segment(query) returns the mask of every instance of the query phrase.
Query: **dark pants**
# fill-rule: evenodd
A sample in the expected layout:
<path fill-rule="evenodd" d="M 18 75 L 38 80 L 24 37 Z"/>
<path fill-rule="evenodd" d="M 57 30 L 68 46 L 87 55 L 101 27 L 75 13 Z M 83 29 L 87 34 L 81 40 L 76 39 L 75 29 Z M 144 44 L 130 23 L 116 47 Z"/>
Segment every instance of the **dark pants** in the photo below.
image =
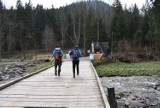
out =
<path fill-rule="evenodd" d="M 72 61 L 73 65 L 73 76 L 75 79 L 75 68 L 77 68 L 77 75 L 79 75 L 79 61 Z"/>
<path fill-rule="evenodd" d="M 55 75 L 57 75 L 57 66 L 58 68 L 58 76 L 60 76 L 61 69 L 62 61 L 60 60 L 55 60 Z"/>

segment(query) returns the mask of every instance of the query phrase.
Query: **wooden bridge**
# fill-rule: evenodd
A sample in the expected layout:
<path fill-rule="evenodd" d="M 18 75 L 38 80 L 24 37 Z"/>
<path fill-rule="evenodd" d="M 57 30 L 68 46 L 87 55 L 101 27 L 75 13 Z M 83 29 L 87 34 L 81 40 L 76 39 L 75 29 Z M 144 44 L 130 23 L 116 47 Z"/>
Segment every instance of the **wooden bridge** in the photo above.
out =
<path fill-rule="evenodd" d="M 70 60 L 66 60 L 62 65 L 62 69 L 61 76 L 55 76 L 54 71 L 54 67 L 52 67 L 35 75 L 28 78 L 22 80 L 8 87 L 1 90 L 0 91 L 0 108 L 110 108 L 102 86 L 96 72 L 92 65 L 90 61 L 82 58 L 80 62 L 80 75 L 75 78 L 73 78 L 72 67 L 72 63 Z"/>

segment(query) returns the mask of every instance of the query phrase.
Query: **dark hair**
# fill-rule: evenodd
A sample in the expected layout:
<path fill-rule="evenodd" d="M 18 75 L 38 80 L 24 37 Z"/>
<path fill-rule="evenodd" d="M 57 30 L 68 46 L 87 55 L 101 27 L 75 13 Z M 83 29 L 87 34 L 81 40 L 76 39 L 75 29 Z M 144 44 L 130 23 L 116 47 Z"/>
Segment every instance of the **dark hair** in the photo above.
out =
<path fill-rule="evenodd" d="M 58 45 L 57 43 L 56 47 L 60 47 L 59 43 Z"/>
<path fill-rule="evenodd" d="M 75 45 L 75 48 L 78 48 L 78 45 Z"/>

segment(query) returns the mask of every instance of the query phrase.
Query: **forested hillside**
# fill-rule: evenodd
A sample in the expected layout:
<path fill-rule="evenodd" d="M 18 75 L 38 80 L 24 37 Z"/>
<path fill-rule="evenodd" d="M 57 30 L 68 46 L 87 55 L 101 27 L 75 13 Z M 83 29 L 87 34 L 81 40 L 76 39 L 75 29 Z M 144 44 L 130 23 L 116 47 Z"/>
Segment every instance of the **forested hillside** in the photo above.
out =
<path fill-rule="evenodd" d="M 104 42 L 105 41 L 110 42 L 110 47 L 113 52 L 130 50 L 133 51 L 136 49 L 141 49 L 145 48 L 149 50 L 150 49 L 158 51 L 160 47 L 160 0 L 153 0 L 146 2 L 142 9 L 140 9 L 135 5 L 129 8 L 122 8 L 121 2 L 119 0 L 115 0 L 114 5 L 109 5 L 101 1 L 85 1 L 74 3 L 70 5 L 56 9 L 53 7 L 50 9 L 43 8 L 43 5 L 38 5 L 35 7 L 32 6 L 32 2 L 30 1 L 23 6 L 21 0 L 17 0 L 16 9 L 12 8 L 6 9 L 2 1 L 0 0 L 0 58 L 3 56 L 4 52 L 22 51 L 33 50 L 43 50 L 47 52 L 51 52 L 57 43 L 60 43 L 62 48 L 65 49 L 70 48 L 74 46 L 74 44 L 78 44 L 81 48 L 86 49 L 90 47 L 90 43 L 98 41 Z"/>

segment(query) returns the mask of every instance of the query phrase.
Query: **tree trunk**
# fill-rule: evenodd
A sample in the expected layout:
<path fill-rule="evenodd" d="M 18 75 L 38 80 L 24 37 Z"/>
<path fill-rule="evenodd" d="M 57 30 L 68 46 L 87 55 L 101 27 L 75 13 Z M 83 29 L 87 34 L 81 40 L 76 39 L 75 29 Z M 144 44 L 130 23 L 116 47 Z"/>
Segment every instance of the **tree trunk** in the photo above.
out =
<path fill-rule="evenodd" d="M 2 33 L 1 33 L 3 31 L 1 30 L 1 26 L 0 26 L 0 60 L 1 60 L 1 57 L 2 56 L 1 53 L 2 53 Z M 0 19 L 1 22 L 1 19 Z M 1 24 L 0 25 L 1 25 Z"/>
<path fill-rule="evenodd" d="M 84 38 L 84 43 L 83 41 L 84 45 L 84 55 L 86 55 L 86 41 L 85 28 L 85 23 L 84 26 L 83 30 L 84 28 L 84 34 L 83 32 Z"/>
<path fill-rule="evenodd" d="M 52 28 L 48 25 L 47 24 L 43 33 L 43 44 L 46 51 L 49 52 L 52 50 L 53 50 L 54 47 L 57 41 L 56 42 L 56 38 Z"/>
<path fill-rule="evenodd" d="M 64 32 L 62 30 L 62 49 L 64 46 Z"/>
<path fill-rule="evenodd" d="M 113 31 L 111 35 L 112 35 L 112 36 L 111 49 L 111 56 L 113 54 L 114 50 L 114 36 Z"/>
<path fill-rule="evenodd" d="M 10 58 L 11 49 L 12 43 L 12 27 L 10 27 L 9 30 L 9 37 L 8 42 L 9 44 L 8 45 L 9 57 Z"/>
<path fill-rule="evenodd" d="M 80 37 L 81 31 L 81 17 L 79 15 L 79 26 L 78 33 L 77 44 L 79 44 Z"/>
<path fill-rule="evenodd" d="M 97 41 L 99 41 L 99 20 L 97 23 Z"/>
<path fill-rule="evenodd" d="M 2 17 L 1 16 L 3 15 L 0 15 L 0 60 L 1 60 L 2 52 Z M 0 9 L 0 14 L 2 13 Z"/>

